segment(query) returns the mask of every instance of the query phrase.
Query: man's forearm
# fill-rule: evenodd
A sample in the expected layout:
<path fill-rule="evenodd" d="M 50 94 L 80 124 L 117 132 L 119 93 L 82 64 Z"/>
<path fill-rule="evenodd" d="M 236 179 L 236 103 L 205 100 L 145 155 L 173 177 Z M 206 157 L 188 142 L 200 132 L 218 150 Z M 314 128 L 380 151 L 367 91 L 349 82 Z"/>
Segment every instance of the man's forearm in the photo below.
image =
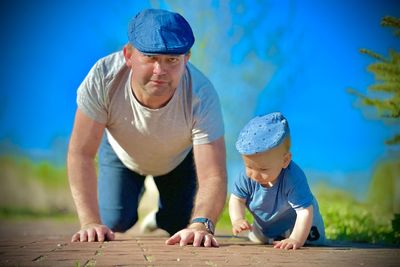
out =
<path fill-rule="evenodd" d="M 221 213 L 224 207 L 226 198 L 226 177 L 227 176 L 223 175 L 218 177 L 209 177 L 208 179 L 204 179 L 200 184 L 199 182 L 199 188 L 197 192 L 195 203 L 194 211 L 192 216 L 193 218 L 200 217 L 205 217 L 211 219 L 216 224 L 218 217 Z"/>
<path fill-rule="evenodd" d="M 193 149 L 197 175 L 198 179 L 198 191 L 196 196 L 194 210 L 191 218 L 200 217 L 205 217 L 211 219 L 215 224 L 224 206 L 226 198 L 227 183 L 226 170 L 226 159 L 224 138 L 222 137 L 208 144 L 195 145 Z"/>
<path fill-rule="evenodd" d="M 81 225 L 82 226 L 93 223 L 101 223 L 99 212 L 97 197 L 97 183 L 96 172 L 93 158 L 77 154 L 69 153 L 68 156 L 68 176 L 71 190 Z"/>
<path fill-rule="evenodd" d="M 209 177 L 199 182 L 199 186 L 198 191 L 196 197 L 194 211 L 192 216 L 193 218 L 200 217 L 205 217 L 211 219 L 215 224 L 218 218 L 224 207 L 227 192 L 226 189 L 226 174 L 224 173 L 220 175 L 215 177 Z"/>

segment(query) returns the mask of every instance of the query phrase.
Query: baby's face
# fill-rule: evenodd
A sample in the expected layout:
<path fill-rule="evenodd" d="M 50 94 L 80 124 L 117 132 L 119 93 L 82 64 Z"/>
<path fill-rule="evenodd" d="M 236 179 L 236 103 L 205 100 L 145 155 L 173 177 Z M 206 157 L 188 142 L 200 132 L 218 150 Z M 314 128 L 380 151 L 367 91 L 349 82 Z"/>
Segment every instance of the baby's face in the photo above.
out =
<path fill-rule="evenodd" d="M 286 168 L 289 164 L 291 159 L 291 153 L 286 151 L 283 146 L 279 146 L 275 148 L 265 152 L 252 155 L 242 155 L 246 170 L 246 175 L 250 178 L 254 180 L 262 185 L 267 187 L 271 187 L 280 174 L 282 168 Z"/>

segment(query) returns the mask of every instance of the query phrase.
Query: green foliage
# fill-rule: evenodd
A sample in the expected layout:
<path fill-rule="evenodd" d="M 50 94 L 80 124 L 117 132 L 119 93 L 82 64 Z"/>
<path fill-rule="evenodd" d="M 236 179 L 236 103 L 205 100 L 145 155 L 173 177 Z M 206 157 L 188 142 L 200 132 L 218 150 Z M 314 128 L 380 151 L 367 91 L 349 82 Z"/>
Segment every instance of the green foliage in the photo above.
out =
<path fill-rule="evenodd" d="M 399 211 L 399 195 L 400 159 L 394 159 L 382 162 L 378 165 L 374 172 L 369 191 L 367 204 L 352 203 L 352 207 L 344 207 L 340 210 L 334 206 L 341 204 L 337 202 L 333 202 L 331 209 L 338 210 L 337 217 L 333 215 L 336 213 L 331 210 L 326 210 L 328 220 L 332 220 L 332 223 L 336 225 L 332 230 L 326 232 L 333 238 L 339 238 L 348 237 L 355 241 L 382 242 L 399 243 L 400 241 L 398 213 L 393 219 L 393 213 Z M 376 60 L 368 66 L 367 70 L 373 74 L 376 83 L 368 87 L 368 95 L 364 95 L 354 90 L 349 90 L 350 93 L 358 96 L 363 105 L 375 108 L 379 117 L 386 122 L 390 122 L 393 125 L 398 125 L 400 116 L 400 52 L 390 49 L 387 57 L 367 49 L 361 49 L 360 52 L 367 55 Z M 390 27 L 394 29 L 394 35 L 400 38 L 400 19 L 388 16 L 382 19 L 381 25 L 385 27 Z M 384 143 L 389 145 L 396 145 L 400 144 L 400 134 L 396 134 Z M 359 227 L 352 227 L 358 223 Z M 349 213 L 345 213 L 348 209 Z M 340 218 L 335 221 L 335 218 Z"/>
<path fill-rule="evenodd" d="M 367 70 L 373 74 L 376 81 L 376 83 L 368 87 L 369 95 L 364 95 L 354 90 L 349 89 L 349 93 L 356 95 L 364 106 L 374 107 L 377 111 L 380 118 L 384 120 L 394 120 L 398 122 L 400 115 L 400 53 L 392 49 L 389 50 L 389 54 L 387 58 L 382 55 L 367 49 L 361 49 L 360 52 L 367 55 L 376 60 L 376 62 L 372 63 L 368 66 Z M 394 32 L 395 36 L 400 37 L 400 19 L 398 18 L 387 16 L 382 19 L 381 25 L 394 28 Z M 400 144 L 400 135 L 396 134 L 394 137 L 386 141 L 386 144 L 393 145 Z"/>
<path fill-rule="evenodd" d="M 327 189 L 326 187 L 317 189 L 316 196 L 319 202 L 320 210 L 324 220 L 327 239 L 356 242 L 380 243 L 393 244 L 398 244 L 400 236 L 393 231 L 392 226 L 393 213 L 381 209 L 379 202 L 374 204 L 359 202 L 350 194 L 339 190 Z"/>
<path fill-rule="evenodd" d="M 65 221 L 76 221 L 76 215 L 72 213 L 67 211 L 57 210 L 34 210 L 29 208 L 13 207 L 0 207 L 0 219 L 24 220 L 29 219 L 29 220 L 36 219 L 53 219 Z"/>
<path fill-rule="evenodd" d="M 387 16 L 383 18 L 381 22 L 381 25 L 385 27 L 391 27 L 395 28 L 394 31 L 394 35 L 398 37 L 400 37 L 400 19 L 393 17 Z"/>
<path fill-rule="evenodd" d="M 4 178 L 8 175 L 13 176 L 14 179 L 18 179 L 27 180 L 33 179 L 38 182 L 44 186 L 51 188 L 58 187 L 64 187 L 68 185 L 66 170 L 65 166 L 61 166 L 57 167 L 46 161 L 43 161 L 36 163 L 29 159 L 24 157 L 20 157 L 0 156 L 0 167 L 3 172 L 0 177 Z"/>
<path fill-rule="evenodd" d="M 393 219 L 394 215 L 390 212 L 381 209 L 379 203 L 372 204 L 359 202 L 349 193 L 338 189 L 330 188 L 323 186 L 319 186 L 316 191 L 315 195 L 318 200 L 321 213 L 325 222 L 326 237 L 331 240 L 353 242 L 365 242 L 375 244 L 400 244 L 400 234 L 399 229 L 400 219 L 399 215 Z M 221 231 L 231 231 L 231 224 L 229 218 L 228 206 L 226 205 L 218 223 L 217 228 Z M 251 215 L 247 212 L 247 218 L 251 221 Z"/>
<path fill-rule="evenodd" d="M 395 213 L 394 218 L 392 221 L 392 228 L 395 234 L 399 237 L 400 237 L 400 214 L 396 214 Z"/>
<path fill-rule="evenodd" d="M 400 187 L 395 184 L 400 183 L 399 179 L 400 175 L 400 159 L 392 159 L 390 160 L 382 161 L 375 169 L 374 173 L 372 177 L 368 194 L 368 202 L 372 205 L 379 203 L 380 209 L 386 212 L 400 212 L 400 203 L 395 199 L 400 192 L 395 192 Z"/>
<path fill-rule="evenodd" d="M 44 217 L 46 212 L 54 214 L 61 212 L 74 212 L 74 207 L 69 189 L 67 176 L 65 166 L 55 166 L 50 163 L 45 161 L 39 162 L 35 162 L 30 159 L 25 157 L 7 156 L 2 156 L 0 159 L 0 167 L 1 171 L 0 176 L 0 217 L 18 217 L 22 216 L 35 217 L 35 216 Z M 33 213 L 27 212 L 32 211 Z"/>

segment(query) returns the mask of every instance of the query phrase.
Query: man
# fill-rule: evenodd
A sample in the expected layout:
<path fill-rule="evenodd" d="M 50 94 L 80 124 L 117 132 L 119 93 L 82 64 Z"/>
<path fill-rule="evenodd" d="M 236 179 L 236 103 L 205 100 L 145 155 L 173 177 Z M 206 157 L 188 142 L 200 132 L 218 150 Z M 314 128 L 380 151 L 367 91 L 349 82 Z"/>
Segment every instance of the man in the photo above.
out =
<path fill-rule="evenodd" d="M 188 61 L 194 40 L 192 29 L 186 20 L 179 14 L 157 9 L 147 9 L 136 15 L 130 22 L 128 34 L 129 43 L 119 52 L 110 55 L 98 61 L 89 73 L 79 88 L 77 100 L 78 106 L 68 152 L 68 173 L 70 185 L 82 228 L 72 237 L 72 241 L 90 242 L 95 241 L 113 240 L 115 231 L 124 232 L 138 222 L 137 208 L 143 189 L 145 175 L 152 175 L 160 193 L 159 209 L 152 223 L 172 235 L 165 243 L 198 246 L 219 246 L 214 236 L 214 225 L 223 208 L 226 196 L 226 173 L 224 131 L 219 99 L 210 81 Z M 96 179 L 95 159 L 98 148 L 98 178 Z"/>

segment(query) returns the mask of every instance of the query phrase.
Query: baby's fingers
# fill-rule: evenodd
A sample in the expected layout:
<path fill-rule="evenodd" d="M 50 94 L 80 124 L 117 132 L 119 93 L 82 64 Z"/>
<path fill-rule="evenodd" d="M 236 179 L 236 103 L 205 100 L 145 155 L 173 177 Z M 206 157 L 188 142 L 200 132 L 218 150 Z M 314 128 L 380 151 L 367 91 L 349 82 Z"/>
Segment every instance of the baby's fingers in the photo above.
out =
<path fill-rule="evenodd" d="M 241 232 L 243 230 L 239 227 L 234 227 L 233 226 L 232 231 L 235 236 Z"/>
<path fill-rule="evenodd" d="M 250 229 L 250 225 L 246 223 L 243 223 L 241 226 L 241 230 L 249 230 Z"/>

